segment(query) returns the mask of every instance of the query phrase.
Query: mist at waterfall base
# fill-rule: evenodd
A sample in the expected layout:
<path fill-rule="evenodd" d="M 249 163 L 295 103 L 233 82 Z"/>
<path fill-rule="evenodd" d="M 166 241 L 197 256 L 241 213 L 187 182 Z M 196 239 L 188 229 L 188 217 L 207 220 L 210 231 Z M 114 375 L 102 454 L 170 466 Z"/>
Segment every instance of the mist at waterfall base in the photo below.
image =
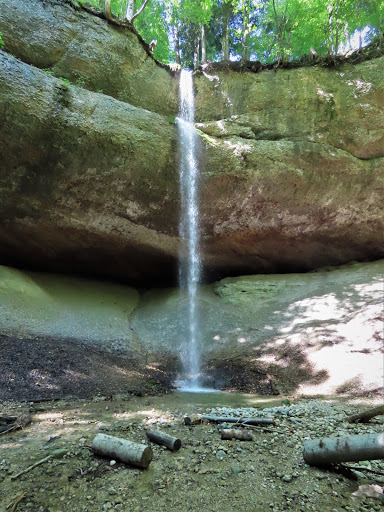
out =
<path fill-rule="evenodd" d="M 197 152 L 197 134 L 194 128 L 194 97 L 192 72 L 182 70 L 180 76 L 180 83 L 179 87 L 180 101 L 179 115 L 176 120 L 178 129 L 178 136 L 180 148 L 180 177 L 181 211 L 179 229 L 181 241 L 181 247 L 179 257 L 179 280 L 180 294 L 187 303 L 187 317 L 181 341 L 181 358 L 185 375 L 175 383 L 179 390 L 189 392 L 210 392 L 215 390 L 202 387 L 200 380 L 201 357 L 199 343 L 201 337 L 197 297 L 197 292 L 201 276 L 201 260 L 199 248 L 199 174 Z"/>

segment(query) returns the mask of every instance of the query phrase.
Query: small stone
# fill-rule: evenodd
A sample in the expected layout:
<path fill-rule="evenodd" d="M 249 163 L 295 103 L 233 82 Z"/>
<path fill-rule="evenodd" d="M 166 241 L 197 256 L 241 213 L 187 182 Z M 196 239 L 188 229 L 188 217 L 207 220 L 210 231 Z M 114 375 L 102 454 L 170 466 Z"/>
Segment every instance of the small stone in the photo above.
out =
<path fill-rule="evenodd" d="M 292 475 L 288 474 L 287 474 L 282 477 L 282 481 L 287 482 L 287 483 L 292 481 L 293 479 Z"/>
<path fill-rule="evenodd" d="M 116 460 L 111 460 L 110 462 L 110 466 L 112 466 L 116 465 Z"/>
<path fill-rule="evenodd" d="M 223 450 L 218 450 L 216 454 L 216 457 L 221 460 L 225 458 L 226 454 Z"/>
<path fill-rule="evenodd" d="M 241 473 L 241 468 L 240 468 L 237 466 L 233 466 L 232 465 L 231 470 L 234 475 L 237 475 Z"/>

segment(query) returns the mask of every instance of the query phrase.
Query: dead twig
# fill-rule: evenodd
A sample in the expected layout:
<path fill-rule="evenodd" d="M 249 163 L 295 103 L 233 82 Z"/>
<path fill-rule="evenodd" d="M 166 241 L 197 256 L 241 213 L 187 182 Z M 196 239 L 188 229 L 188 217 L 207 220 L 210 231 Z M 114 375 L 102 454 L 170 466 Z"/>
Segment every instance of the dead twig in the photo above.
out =
<path fill-rule="evenodd" d="M 49 455 L 42 459 L 38 461 L 24 470 L 15 475 L 11 476 L 11 480 L 15 480 L 16 479 L 37 467 L 38 466 L 44 463 L 53 458 L 62 458 L 66 453 L 67 455 L 67 450 L 63 449 L 57 449 Z"/>
<path fill-rule="evenodd" d="M 261 430 L 262 432 L 273 433 L 286 434 L 287 432 L 292 433 L 292 430 L 288 428 L 284 431 L 275 429 L 269 428 L 263 426 L 257 425 L 251 425 L 242 423 L 237 426 L 245 427 L 251 429 Z"/>
<path fill-rule="evenodd" d="M 19 497 L 14 500 L 14 502 L 9 505 L 8 504 L 7 511 L 9 508 L 9 512 L 15 512 L 16 509 L 19 503 L 23 500 L 26 495 L 26 494 L 24 491 Z"/>

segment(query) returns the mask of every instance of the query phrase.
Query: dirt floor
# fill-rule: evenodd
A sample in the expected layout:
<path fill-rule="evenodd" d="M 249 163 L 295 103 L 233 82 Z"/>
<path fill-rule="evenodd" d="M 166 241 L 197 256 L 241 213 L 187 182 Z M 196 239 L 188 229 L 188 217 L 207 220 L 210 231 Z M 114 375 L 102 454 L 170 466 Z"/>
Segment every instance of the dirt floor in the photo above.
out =
<path fill-rule="evenodd" d="M 130 395 L 96 396 L 92 399 L 39 402 L 3 401 L 0 414 L 16 416 L 30 412 L 33 422 L 24 429 L 0 434 L 0 511 L 85 512 L 117 510 L 133 512 L 156 510 L 231 512 L 236 510 L 257 511 L 311 511 L 315 512 L 370 511 L 383 510 L 384 460 L 349 463 L 361 469 L 348 473 L 333 468 L 321 469 L 306 465 L 303 459 L 303 444 L 307 439 L 384 432 L 384 416 L 378 416 L 366 424 L 351 424 L 345 421 L 347 416 L 380 403 L 379 397 L 299 400 L 224 393 L 196 394 L 178 392 L 156 397 L 134 397 Z M 102 458 L 93 454 L 91 447 L 95 435 L 101 433 L 146 444 L 146 431 L 154 428 L 181 439 L 182 447 L 177 453 L 152 443 L 153 459 L 146 471 L 131 467 L 111 458 Z M 275 425 L 265 428 L 253 428 L 253 441 L 221 440 L 220 425 L 203 422 L 192 426 L 184 426 L 184 415 L 207 413 L 223 416 L 274 418 Z M 21 476 L 14 478 L 21 471 L 59 449 L 65 450 L 62 458 L 52 458 Z"/>
<path fill-rule="evenodd" d="M 100 393 L 105 396 L 111 396 L 117 393 L 127 393 L 139 396 L 166 392 L 171 386 L 176 375 L 164 371 L 161 364 L 145 364 L 129 359 L 113 356 L 89 346 L 65 340 L 61 343 L 56 339 L 36 338 L 17 338 L 0 335 L 0 400 L 43 400 L 72 397 L 79 398 L 90 398 Z"/>
<path fill-rule="evenodd" d="M 61 346 L 48 340 L 21 340 L 2 337 L 0 345 L 0 431 L 2 426 L 1 416 L 31 415 L 31 423 L 18 430 L 0 433 L 0 512 L 90 512 L 119 510 L 129 512 L 154 511 L 230 512 L 240 509 L 249 512 L 281 511 L 341 512 L 345 510 L 359 512 L 383 510 L 384 460 L 353 463 L 359 469 L 351 473 L 334 467 L 321 469 L 304 464 L 303 447 L 306 440 L 324 437 L 343 437 L 348 435 L 384 433 L 384 416 L 378 416 L 366 424 L 349 424 L 346 416 L 384 402 L 382 391 L 359 397 L 305 398 L 248 395 L 235 393 L 192 393 L 170 392 L 173 377 L 162 370 L 161 365 L 139 365 L 70 343 Z M 146 430 L 154 428 L 181 439 L 183 447 L 175 453 L 152 443 L 153 457 L 148 469 L 143 470 L 127 465 L 112 457 L 103 458 L 95 455 L 90 447 L 98 432 L 147 445 Z M 196 413 L 240 417 L 270 417 L 276 425 L 252 429 L 253 441 L 221 440 L 221 425 L 205 422 L 190 426 L 184 425 L 184 417 Z M 62 449 L 61 458 L 53 457 L 22 475 L 16 475 L 35 463 L 53 454 Z"/>

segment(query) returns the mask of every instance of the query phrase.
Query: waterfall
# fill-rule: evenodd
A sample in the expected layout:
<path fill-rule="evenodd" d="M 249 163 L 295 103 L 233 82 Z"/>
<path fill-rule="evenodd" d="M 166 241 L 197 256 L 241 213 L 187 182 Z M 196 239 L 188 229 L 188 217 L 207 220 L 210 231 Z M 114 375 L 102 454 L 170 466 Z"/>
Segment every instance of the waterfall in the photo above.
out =
<path fill-rule="evenodd" d="M 181 341 L 182 359 L 185 375 L 184 386 L 185 390 L 199 389 L 200 356 L 199 351 L 199 316 L 197 304 L 197 290 L 200 278 L 199 229 L 198 165 L 196 151 L 197 134 L 194 128 L 194 103 L 193 80 L 191 72 L 182 70 L 180 78 L 180 108 L 177 122 L 180 145 L 180 177 L 181 211 L 179 229 L 181 241 L 181 247 L 179 259 L 179 284 L 181 291 L 187 302 L 187 320 Z"/>

